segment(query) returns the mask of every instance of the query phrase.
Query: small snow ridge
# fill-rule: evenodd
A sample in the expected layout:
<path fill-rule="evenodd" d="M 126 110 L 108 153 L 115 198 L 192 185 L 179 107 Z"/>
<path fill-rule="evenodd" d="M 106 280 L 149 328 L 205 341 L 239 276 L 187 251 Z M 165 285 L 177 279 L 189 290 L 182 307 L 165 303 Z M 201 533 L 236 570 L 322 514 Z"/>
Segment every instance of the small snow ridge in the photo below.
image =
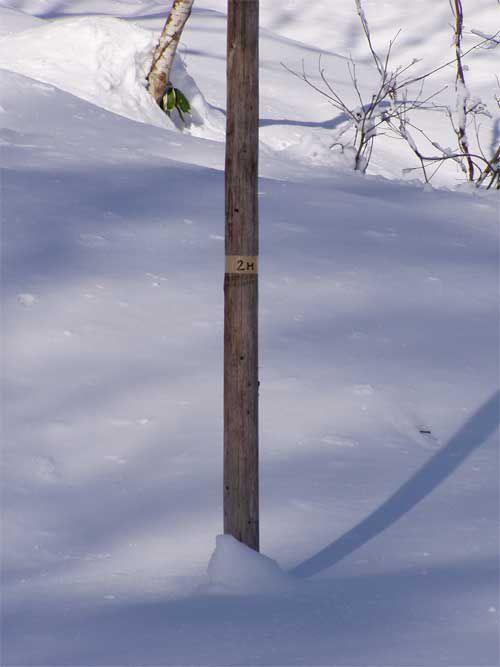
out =
<path fill-rule="evenodd" d="M 321 438 L 321 442 L 326 444 L 344 448 L 353 448 L 358 446 L 359 444 L 357 441 L 352 439 L 333 435 L 327 435 Z"/>
<path fill-rule="evenodd" d="M 229 535 L 218 535 L 216 539 L 216 548 L 210 560 L 208 567 L 209 585 L 205 592 L 221 594 L 272 594 L 290 591 L 297 586 L 296 580 L 284 572 L 275 561 L 251 549 Z"/>
<path fill-rule="evenodd" d="M 353 391 L 356 395 L 361 396 L 369 396 L 374 395 L 375 391 L 374 387 L 370 384 L 359 384 L 354 386 Z"/>

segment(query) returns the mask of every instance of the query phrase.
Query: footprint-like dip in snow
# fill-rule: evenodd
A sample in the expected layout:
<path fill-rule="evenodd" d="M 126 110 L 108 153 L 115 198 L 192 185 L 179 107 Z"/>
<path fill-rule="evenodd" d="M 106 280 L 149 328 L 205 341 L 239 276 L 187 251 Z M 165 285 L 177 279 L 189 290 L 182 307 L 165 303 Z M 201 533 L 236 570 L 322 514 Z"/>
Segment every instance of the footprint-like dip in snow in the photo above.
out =
<path fill-rule="evenodd" d="M 38 479 L 45 481 L 54 481 L 58 476 L 58 471 L 54 459 L 47 456 L 37 456 L 32 459 L 33 472 Z"/>

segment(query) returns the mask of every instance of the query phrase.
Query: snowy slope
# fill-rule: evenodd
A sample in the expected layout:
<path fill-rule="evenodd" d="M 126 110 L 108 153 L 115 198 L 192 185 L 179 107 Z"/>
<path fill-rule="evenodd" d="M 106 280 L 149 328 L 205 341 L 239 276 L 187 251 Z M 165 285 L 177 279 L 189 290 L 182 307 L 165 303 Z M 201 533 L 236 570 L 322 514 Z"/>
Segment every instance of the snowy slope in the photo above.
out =
<path fill-rule="evenodd" d="M 0 27 L 0 36 L 10 35 L 16 32 L 27 30 L 33 27 L 42 25 L 42 20 L 28 14 L 6 7 L 2 7 L 2 21 Z"/>
<path fill-rule="evenodd" d="M 261 107 L 261 137 L 274 150 L 285 150 L 287 160 L 308 156 L 316 163 L 321 162 L 335 165 L 341 157 L 330 149 L 343 128 L 343 117 L 326 100 L 289 74 L 284 76 L 282 64 L 296 71 L 305 70 L 313 83 L 319 83 L 318 58 L 323 53 L 323 64 L 327 77 L 341 97 L 351 102 L 357 99 L 352 88 L 346 58 L 352 54 L 358 65 L 359 82 L 366 103 L 374 92 L 377 76 L 355 9 L 354 0 L 341 0 L 333 4 L 328 0 L 317 0 L 313 3 L 300 3 L 295 0 L 261 0 L 261 91 L 265 100 Z M 424 0 L 414 3 L 381 3 L 374 0 L 365 0 L 364 5 L 375 46 L 383 57 L 391 39 L 397 35 L 390 64 L 393 69 L 417 61 L 409 73 L 420 75 L 449 62 L 453 57 L 450 5 L 445 1 Z M 225 105 L 224 79 L 225 25 L 224 13 L 227 0 L 197 0 L 192 17 L 183 35 L 181 49 L 190 72 L 201 86 L 208 103 L 220 109 Z M 154 30 L 160 30 L 165 12 L 165 0 L 2 0 L 5 4 L 50 20 L 83 15 L 111 15 Z M 483 101 L 492 116 L 479 117 L 480 148 L 471 129 L 469 139 L 475 152 L 484 151 L 488 156 L 499 135 L 498 104 L 498 86 L 494 64 L 497 57 L 496 51 L 479 47 L 465 57 L 467 83 L 472 97 Z M 422 95 L 441 108 L 441 112 L 413 111 L 411 118 L 430 138 L 446 148 L 455 146 L 456 138 L 445 111 L 446 106 L 455 109 L 454 69 L 451 63 L 426 80 Z M 419 163 L 404 141 L 378 138 L 370 166 L 370 173 L 399 178 L 409 168 L 408 178 L 420 178 Z M 496 0 L 463 0 L 465 20 L 463 47 L 466 51 L 480 40 L 479 34 L 493 34 L 500 29 L 500 10 Z M 456 185 L 464 180 L 455 162 L 449 161 L 441 165 L 433 180 L 434 185 Z M 424 152 L 433 153 L 431 145 L 417 132 L 420 147 Z M 421 91 L 419 84 L 409 88 L 410 99 Z M 221 125 L 218 118 L 210 138 L 215 138 Z M 293 48 L 290 39 L 303 43 L 301 48 Z M 295 109 L 301 109 L 301 118 L 296 117 Z M 330 54 L 343 56 L 340 60 Z"/>
<path fill-rule="evenodd" d="M 200 0 L 185 38 L 177 73 L 197 98 L 195 123 L 181 133 L 151 105 L 139 81 L 152 31 L 161 28 L 164 2 L 1 0 L 11 25 L 0 47 L 2 197 L 3 385 L 3 662 L 6 666 L 245 665 L 498 666 L 498 212 L 496 195 L 423 188 L 420 183 L 399 181 L 390 147 L 377 169 L 393 180 L 349 172 L 343 159 L 328 152 L 331 113 L 300 93 L 279 62 L 301 62 L 329 39 L 332 22 L 306 21 L 312 46 L 295 42 L 301 14 L 281 21 L 282 6 L 263 3 L 261 167 L 262 272 L 261 279 L 261 364 L 262 550 L 298 578 L 289 588 L 266 560 L 267 583 L 256 596 L 245 558 L 229 548 L 208 580 L 206 571 L 221 525 L 221 374 L 222 356 L 224 17 L 220 5 Z M 339 72 L 339 85 L 349 85 L 340 56 L 328 60 Z M 240 588 L 229 597 L 222 592 L 232 576 Z M 30 48 L 44 56 L 30 60 Z M 389 13 L 388 32 L 397 20 Z"/>

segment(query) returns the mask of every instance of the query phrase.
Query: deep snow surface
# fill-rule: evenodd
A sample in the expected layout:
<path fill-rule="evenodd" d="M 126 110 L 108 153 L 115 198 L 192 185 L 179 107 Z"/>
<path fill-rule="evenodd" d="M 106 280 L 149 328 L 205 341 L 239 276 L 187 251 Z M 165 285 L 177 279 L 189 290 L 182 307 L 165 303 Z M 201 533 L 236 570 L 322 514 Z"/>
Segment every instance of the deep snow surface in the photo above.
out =
<path fill-rule="evenodd" d="M 247 552 L 221 533 L 223 193 L 224 17 L 215 1 L 197 0 L 175 73 L 194 101 L 195 117 L 182 133 L 151 104 L 140 80 L 164 12 L 164 0 L 0 0 L 5 37 L 0 43 L 2 202 L 3 382 L 3 605 L 2 665 L 6 667 L 181 665 L 498 666 L 499 503 L 498 480 L 498 198 L 455 189 L 457 173 L 443 173 L 441 190 L 398 179 L 405 159 L 399 147 L 385 146 L 370 177 L 350 173 L 343 158 L 328 151 L 334 125 L 328 108 L 314 105 L 280 65 L 315 56 L 339 25 L 351 25 L 354 11 L 347 0 L 338 3 L 339 21 L 307 21 L 306 44 L 292 41 L 313 6 L 263 1 L 261 120 L 261 491 L 262 558 Z M 430 18 L 433 2 L 426 0 L 420 17 L 441 50 L 442 25 Z M 491 3 L 479 0 L 472 11 L 478 27 L 491 20 Z M 351 42 L 338 27 L 339 52 L 347 45 L 363 60 L 354 27 Z M 493 55 L 478 55 L 478 79 L 486 83 Z M 349 86 L 341 57 L 329 55 L 340 86 Z M 399 27 L 398 14 L 385 5 L 388 32 Z M 359 79 L 369 86 L 371 71 L 364 61 Z M 416 18 L 408 9 L 408 31 Z"/>

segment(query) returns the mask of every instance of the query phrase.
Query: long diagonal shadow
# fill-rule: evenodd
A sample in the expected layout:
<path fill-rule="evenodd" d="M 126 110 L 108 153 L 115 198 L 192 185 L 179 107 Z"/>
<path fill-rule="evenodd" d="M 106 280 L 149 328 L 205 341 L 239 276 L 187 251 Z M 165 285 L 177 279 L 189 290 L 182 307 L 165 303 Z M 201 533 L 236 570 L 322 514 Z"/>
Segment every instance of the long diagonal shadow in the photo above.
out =
<path fill-rule="evenodd" d="M 347 556 L 392 525 L 428 495 L 460 465 L 468 456 L 494 433 L 498 426 L 500 419 L 499 400 L 500 394 L 498 390 L 489 398 L 437 454 L 425 464 L 385 502 L 366 518 L 331 544 L 320 551 L 291 570 L 291 574 L 300 577 L 307 577 L 317 573 L 331 566 Z"/>

